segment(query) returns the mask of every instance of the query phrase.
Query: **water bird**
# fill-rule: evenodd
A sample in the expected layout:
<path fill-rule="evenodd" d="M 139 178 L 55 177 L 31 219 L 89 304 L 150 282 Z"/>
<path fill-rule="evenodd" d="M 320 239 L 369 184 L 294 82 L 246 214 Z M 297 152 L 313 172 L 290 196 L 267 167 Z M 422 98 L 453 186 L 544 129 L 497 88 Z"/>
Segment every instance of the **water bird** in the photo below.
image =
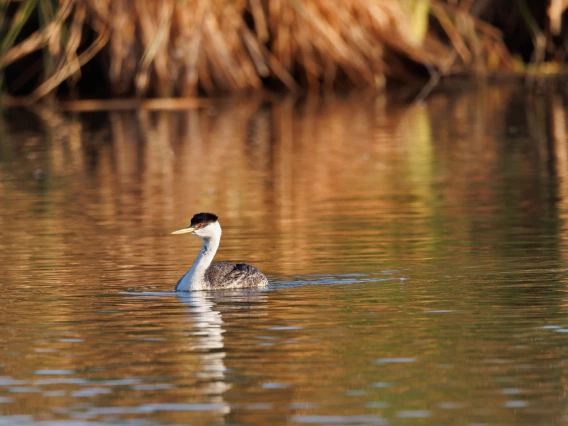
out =
<path fill-rule="evenodd" d="M 172 234 L 180 234 L 191 233 L 203 239 L 203 245 L 193 264 L 189 270 L 176 284 L 175 291 L 211 290 L 248 288 L 265 288 L 268 284 L 268 280 L 258 269 L 247 264 L 235 264 L 227 262 L 222 262 L 211 265 L 213 259 L 219 246 L 222 232 L 221 227 L 218 221 L 218 216 L 212 213 L 199 213 L 194 215 L 188 227 L 172 232 Z"/>

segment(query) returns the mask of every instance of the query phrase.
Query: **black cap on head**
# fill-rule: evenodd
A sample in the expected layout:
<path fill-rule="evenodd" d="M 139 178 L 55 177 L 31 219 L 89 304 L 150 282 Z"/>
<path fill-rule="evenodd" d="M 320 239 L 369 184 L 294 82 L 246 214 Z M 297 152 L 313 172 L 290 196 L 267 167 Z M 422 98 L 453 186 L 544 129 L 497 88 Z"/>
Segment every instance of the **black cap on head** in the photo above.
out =
<path fill-rule="evenodd" d="M 205 226 L 211 223 L 217 222 L 218 218 L 215 214 L 202 212 L 202 213 L 195 214 L 191 220 L 190 226 L 193 227 L 200 223 L 204 226 Z"/>

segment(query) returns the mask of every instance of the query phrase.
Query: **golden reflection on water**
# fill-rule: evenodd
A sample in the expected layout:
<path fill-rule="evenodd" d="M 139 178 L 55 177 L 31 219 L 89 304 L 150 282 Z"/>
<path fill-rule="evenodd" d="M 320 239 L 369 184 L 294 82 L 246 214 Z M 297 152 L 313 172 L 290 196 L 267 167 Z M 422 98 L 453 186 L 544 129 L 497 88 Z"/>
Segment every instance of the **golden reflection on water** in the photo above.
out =
<path fill-rule="evenodd" d="M 0 309 L 0 341 L 8 353 L 0 360 L 0 375 L 22 383 L 0 382 L 0 401 L 8 394 L 7 411 L 64 419 L 72 411 L 77 418 L 113 420 L 143 416 L 166 423 L 217 422 L 256 424 L 317 421 L 312 415 L 344 415 L 329 421 L 365 424 L 428 414 L 441 422 L 453 418 L 438 405 L 449 404 L 472 421 L 511 422 L 516 416 L 507 407 L 517 386 L 530 388 L 536 402 L 523 413 L 537 420 L 560 410 L 555 394 L 565 388 L 565 374 L 554 367 L 565 358 L 561 333 L 541 328 L 566 313 L 558 294 L 565 292 L 567 187 L 566 110 L 562 93 L 530 94 L 520 87 L 479 87 L 477 91 L 435 94 L 424 104 L 403 106 L 368 97 L 268 101 L 260 99 L 224 100 L 202 108 L 183 111 L 130 111 L 75 114 L 41 110 L 33 114 L 9 110 L 0 123 L 0 224 L 1 288 L 7 302 Z M 225 232 L 217 259 L 249 262 L 270 276 L 274 290 L 266 293 L 174 296 L 167 293 L 198 252 L 198 240 L 168 235 L 201 210 L 218 213 Z M 502 389 L 501 379 L 516 382 Z M 541 382 L 542 394 L 531 387 Z"/>
<path fill-rule="evenodd" d="M 506 208 L 505 202 L 528 211 L 548 207 L 546 188 L 550 181 L 548 155 L 554 155 L 544 141 L 532 142 L 531 133 L 541 131 L 507 104 L 519 101 L 520 95 L 511 89 L 485 88 L 477 96 L 434 96 L 428 104 L 406 107 L 388 106 L 380 99 L 343 99 L 310 100 L 300 105 L 287 101 L 271 104 L 258 100 L 227 101 L 203 109 L 175 112 L 136 111 L 59 118 L 56 128 L 45 124 L 45 147 L 36 140 L 42 136 L 20 136 L 3 148 L 12 152 L 36 139 L 25 154 L 36 160 L 21 159 L 24 176 L 36 175 L 47 208 L 62 208 L 66 211 L 51 218 L 51 226 L 83 232 L 87 223 L 98 231 L 89 238 L 116 238 L 116 266 L 138 265 L 141 252 L 126 241 L 128 235 L 146 239 L 141 258 L 154 258 L 156 248 L 161 246 L 175 265 L 189 260 L 179 252 L 184 243 L 179 239 L 169 239 L 170 245 L 163 248 L 163 234 L 185 222 L 197 211 L 213 211 L 219 214 L 226 231 L 220 257 L 245 256 L 248 261 L 263 264 L 268 273 L 287 274 L 326 271 L 335 266 L 317 257 L 323 251 L 337 248 L 338 240 L 347 247 L 366 234 L 381 235 L 386 228 L 398 233 L 407 226 L 399 215 L 420 217 L 426 222 L 445 213 L 457 231 L 477 226 L 472 214 Z M 412 223 L 424 239 L 438 239 L 440 230 L 425 223 Z M 504 199 L 510 180 L 520 179 L 518 199 Z M 521 135 L 509 144 L 502 141 L 519 131 Z M 38 202 L 22 195 L 18 202 Z M 353 270 L 369 269 L 369 262 Z M 40 230 L 28 229 L 33 236 Z"/>

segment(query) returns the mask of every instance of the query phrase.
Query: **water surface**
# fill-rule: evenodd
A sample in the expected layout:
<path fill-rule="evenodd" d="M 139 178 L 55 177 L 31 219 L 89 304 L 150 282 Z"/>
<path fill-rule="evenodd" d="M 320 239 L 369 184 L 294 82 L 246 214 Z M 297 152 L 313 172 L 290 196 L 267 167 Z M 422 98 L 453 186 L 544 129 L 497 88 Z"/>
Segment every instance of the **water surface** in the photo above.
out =
<path fill-rule="evenodd" d="M 0 126 L 0 288 L 4 299 L 0 307 L 0 424 L 231 424 L 492 425 L 565 423 L 568 346 L 566 224 L 568 200 L 565 97 L 559 92 L 534 95 L 519 86 L 440 92 L 421 105 L 397 105 L 378 98 L 354 97 L 299 101 L 224 100 L 196 110 L 64 113 L 53 110 L 5 110 Z M 201 210 L 218 213 L 224 232 L 217 259 L 251 263 L 270 276 L 267 291 L 177 294 L 171 291 L 200 248 L 196 237 L 169 235 Z"/>

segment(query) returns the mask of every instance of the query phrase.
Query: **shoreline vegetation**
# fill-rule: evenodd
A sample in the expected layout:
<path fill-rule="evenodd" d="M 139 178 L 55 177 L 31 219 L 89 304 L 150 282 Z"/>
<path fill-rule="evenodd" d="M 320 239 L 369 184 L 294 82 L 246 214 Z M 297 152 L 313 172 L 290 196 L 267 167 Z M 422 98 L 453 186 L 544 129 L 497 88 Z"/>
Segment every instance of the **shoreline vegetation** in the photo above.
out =
<path fill-rule="evenodd" d="M 194 98 L 268 89 L 298 93 L 363 88 L 378 91 L 390 84 L 412 85 L 427 92 L 448 76 L 469 76 L 516 75 L 531 79 L 535 76 L 561 72 L 565 57 L 562 15 L 568 4 L 566 0 L 549 0 L 535 6 L 527 0 L 513 0 L 505 8 L 496 0 L 159 0 L 7 0 L 0 4 L 0 92 L 5 104 L 31 104 L 52 97 L 69 102 L 74 99 L 108 99 L 121 102 L 116 98 Z"/>

